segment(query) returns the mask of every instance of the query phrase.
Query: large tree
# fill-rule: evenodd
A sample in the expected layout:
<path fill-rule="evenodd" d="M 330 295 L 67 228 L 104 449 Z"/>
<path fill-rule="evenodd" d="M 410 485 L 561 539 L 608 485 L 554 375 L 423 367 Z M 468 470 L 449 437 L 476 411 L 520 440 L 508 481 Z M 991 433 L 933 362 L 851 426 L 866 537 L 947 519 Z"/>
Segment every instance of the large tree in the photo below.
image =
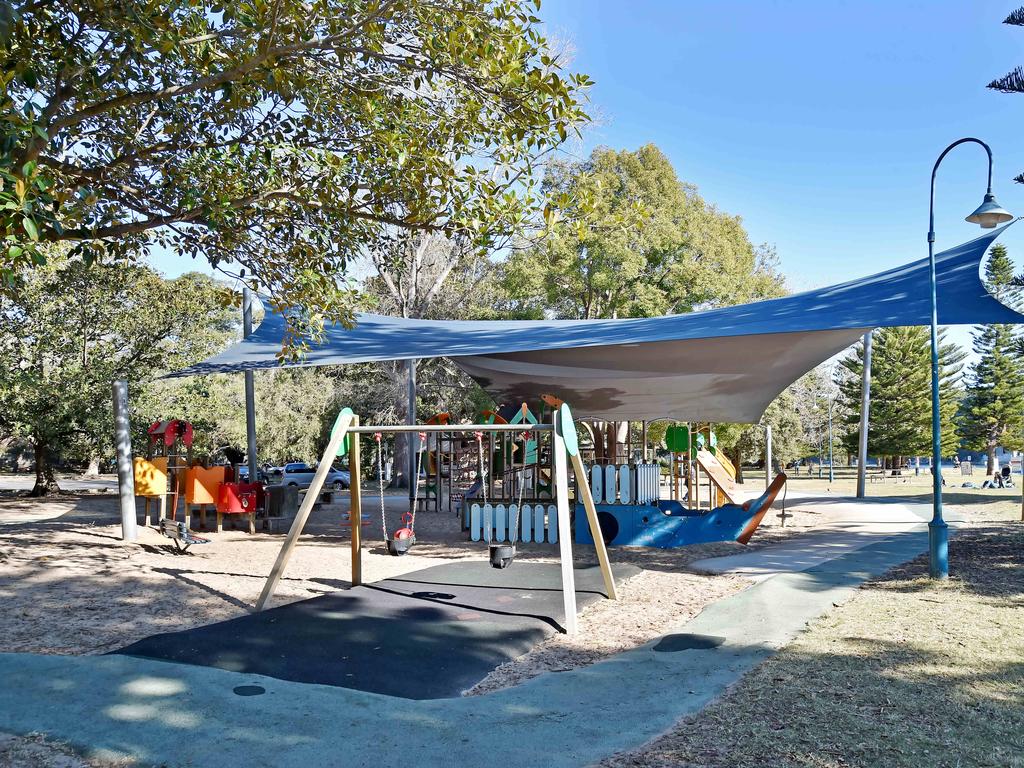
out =
<path fill-rule="evenodd" d="M 701 198 L 694 186 L 680 181 L 667 157 L 651 143 L 634 152 L 597 148 L 586 161 L 554 163 L 543 182 L 547 195 L 562 207 L 550 213 L 549 235 L 537 246 L 513 253 L 504 265 L 502 284 L 510 313 L 524 317 L 589 318 L 648 317 L 740 303 L 783 294 L 782 277 L 774 270 L 774 252 L 752 246 L 739 218 L 721 212 Z M 626 423 L 593 423 L 594 434 L 605 436 L 595 447 L 598 457 L 616 461 L 616 446 L 626 443 Z"/>
<path fill-rule="evenodd" d="M 1020 448 L 1024 434 L 1024 367 L 1017 351 L 1017 340 L 1013 325 L 1008 324 L 991 324 L 975 328 L 973 348 L 978 357 L 971 368 L 967 389 L 961 411 L 960 431 L 968 448 L 985 451 L 987 456 L 987 474 L 994 473 L 996 449 L 1001 445 L 1010 448 Z M 998 244 L 991 248 L 989 258 L 985 266 L 985 281 L 989 290 L 998 297 L 1012 288 L 1014 277 L 1013 264 L 1004 245 Z"/>
<path fill-rule="evenodd" d="M 188 274 L 169 282 L 147 267 L 86 266 L 81 260 L 58 255 L 31 272 L 15 296 L 0 296 L 0 431 L 27 440 L 34 450 L 36 479 L 33 495 L 43 495 L 58 489 L 51 462 L 54 455 L 85 459 L 108 451 L 112 438 L 111 381 L 122 378 L 137 386 L 164 370 L 198 361 L 223 345 L 232 323 L 224 308 L 224 290 L 204 275 Z"/>
<path fill-rule="evenodd" d="M 874 332 L 872 344 L 870 419 L 868 434 L 868 454 L 892 458 L 931 454 L 931 412 L 930 345 L 928 328 L 916 327 L 881 328 Z M 945 329 L 939 329 L 941 451 L 943 455 L 952 455 L 959 446 L 955 417 L 961 397 L 960 385 L 965 354 L 956 344 L 944 342 Z M 852 454 L 857 452 L 862 386 L 863 342 L 840 363 L 847 373 L 840 386 L 846 430 L 843 440 L 845 449 Z"/>
<path fill-rule="evenodd" d="M 504 284 L 514 305 L 522 314 L 568 318 L 601 318 L 653 316 L 740 303 L 783 294 L 782 278 L 774 269 L 774 252 L 751 244 L 739 218 L 722 212 L 701 198 L 694 186 L 681 181 L 666 156 L 655 145 L 647 145 L 634 152 L 597 148 L 586 161 L 562 163 L 552 166 L 543 184 L 550 197 L 567 207 L 555 213 L 565 219 L 552 224 L 549 237 L 536 247 L 514 254 L 506 265 Z"/>
<path fill-rule="evenodd" d="M 808 447 L 804 437 L 804 426 L 797 405 L 799 400 L 798 385 L 794 384 L 787 388 L 769 405 L 758 424 L 746 426 L 737 440 L 736 447 L 740 457 L 755 463 L 764 459 L 766 447 L 765 442 L 765 426 L 770 425 L 772 429 L 772 454 L 773 464 L 770 471 L 780 471 L 789 463 L 801 457 Z"/>
<path fill-rule="evenodd" d="M 495 262 L 465 237 L 445 237 L 436 233 L 401 233 L 368 252 L 375 274 L 364 283 L 364 297 L 373 310 L 384 314 L 408 318 L 475 319 L 494 316 L 500 303 Z M 408 362 L 385 362 L 356 374 L 356 381 L 367 383 L 366 377 L 378 379 L 369 389 L 371 400 L 360 398 L 377 419 L 404 421 L 408 416 Z M 464 386 L 465 377 L 448 359 L 417 361 L 419 404 L 425 411 L 418 416 L 426 419 L 441 409 L 440 404 L 447 400 L 446 410 L 451 410 L 451 398 L 437 398 L 438 388 L 479 399 L 480 391 L 475 385 Z M 394 439 L 395 485 L 408 486 L 409 458 L 413 436 L 397 434 Z M 346 374 L 344 378 L 352 383 L 354 379 Z M 343 387 L 351 397 L 351 387 Z"/>
<path fill-rule="evenodd" d="M 254 376 L 255 392 L 256 436 L 259 462 L 279 465 L 289 461 L 314 461 L 319 459 L 326 444 L 325 431 L 332 425 L 337 413 L 334 379 L 327 369 L 317 367 L 259 371 Z M 190 421 L 194 428 L 194 454 L 200 458 L 212 458 L 227 447 L 245 451 L 247 438 L 243 378 L 239 373 L 152 382 L 133 400 L 132 415 L 141 426 L 158 419 L 180 418 Z"/>
<path fill-rule="evenodd" d="M 563 70 L 560 58 L 539 31 L 538 0 L 245 0 L 236 3 L 136 0 L 95 2 L 0 0 L 0 183 L 0 276 L 9 288 L 20 273 L 18 267 L 45 259 L 40 242 L 70 241 L 86 259 L 126 258 L 160 245 L 231 271 L 244 267 L 253 286 L 273 295 L 276 305 L 299 307 L 291 329 L 314 333 L 325 319 L 351 321 L 351 291 L 343 278 L 350 260 L 397 229 L 460 235 L 480 248 L 523 227 L 545 205 L 533 182 L 537 165 L 586 118 L 580 99 L 589 79 Z"/>

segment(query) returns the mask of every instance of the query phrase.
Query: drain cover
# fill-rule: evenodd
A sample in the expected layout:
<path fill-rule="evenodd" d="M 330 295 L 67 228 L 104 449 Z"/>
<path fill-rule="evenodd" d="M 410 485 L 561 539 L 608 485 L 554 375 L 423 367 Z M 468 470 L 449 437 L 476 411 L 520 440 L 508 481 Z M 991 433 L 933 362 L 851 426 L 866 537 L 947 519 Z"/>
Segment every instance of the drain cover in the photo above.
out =
<path fill-rule="evenodd" d="M 233 692 L 237 695 L 242 696 L 254 696 L 263 694 L 267 691 L 264 687 L 257 685 L 242 685 L 233 688 Z"/>
<path fill-rule="evenodd" d="M 658 652 L 676 652 L 688 650 L 709 649 L 723 645 L 725 637 L 687 633 L 666 634 L 652 649 Z"/>

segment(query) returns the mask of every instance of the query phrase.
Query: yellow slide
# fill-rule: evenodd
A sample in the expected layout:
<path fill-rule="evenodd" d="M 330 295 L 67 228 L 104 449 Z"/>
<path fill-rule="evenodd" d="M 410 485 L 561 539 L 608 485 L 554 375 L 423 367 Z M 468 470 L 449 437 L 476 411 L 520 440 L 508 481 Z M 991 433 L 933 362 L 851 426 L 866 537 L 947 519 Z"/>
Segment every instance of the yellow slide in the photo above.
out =
<path fill-rule="evenodd" d="M 735 478 L 735 470 L 727 459 L 723 455 L 721 459 L 707 450 L 698 450 L 695 457 L 699 467 L 712 481 L 719 491 L 719 505 L 722 505 L 722 496 L 728 503 L 741 504 L 747 499 L 736 487 Z"/>

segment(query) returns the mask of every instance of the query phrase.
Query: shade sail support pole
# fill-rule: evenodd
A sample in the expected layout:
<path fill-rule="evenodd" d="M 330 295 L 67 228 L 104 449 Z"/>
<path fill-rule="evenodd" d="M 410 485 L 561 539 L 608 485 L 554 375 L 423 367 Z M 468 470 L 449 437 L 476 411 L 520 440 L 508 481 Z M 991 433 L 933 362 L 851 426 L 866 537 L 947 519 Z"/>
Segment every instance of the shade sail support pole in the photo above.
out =
<path fill-rule="evenodd" d="M 250 369 L 244 372 L 244 384 L 246 423 L 248 479 L 250 483 L 257 482 L 257 452 L 254 381 L 254 371 Z M 252 293 L 246 284 L 243 288 L 243 339 L 247 339 L 252 333 L 253 328 L 252 307 Z"/>
<path fill-rule="evenodd" d="M 858 449 L 858 465 L 856 498 L 864 498 L 866 494 L 866 472 L 868 457 L 868 442 L 870 402 L 871 370 L 872 340 L 873 331 L 868 331 L 863 338 L 863 349 L 862 394 Z"/>
<path fill-rule="evenodd" d="M 118 481 L 119 506 L 122 520 L 122 541 L 134 541 L 138 539 L 134 487 L 133 467 L 130 434 L 130 422 L 128 406 L 128 386 L 125 380 L 114 381 L 112 387 L 115 430 L 116 462 Z"/>
<path fill-rule="evenodd" d="M 411 426 L 416 424 L 416 410 L 417 390 L 416 373 L 417 359 L 410 359 L 406 361 L 407 381 L 407 388 L 406 425 Z M 408 438 L 408 462 L 407 473 L 410 504 L 415 503 L 417 479 L 414 475 L 417 471 L 416 454 L 417 445 L 415 436 L 411 434 Z"/>

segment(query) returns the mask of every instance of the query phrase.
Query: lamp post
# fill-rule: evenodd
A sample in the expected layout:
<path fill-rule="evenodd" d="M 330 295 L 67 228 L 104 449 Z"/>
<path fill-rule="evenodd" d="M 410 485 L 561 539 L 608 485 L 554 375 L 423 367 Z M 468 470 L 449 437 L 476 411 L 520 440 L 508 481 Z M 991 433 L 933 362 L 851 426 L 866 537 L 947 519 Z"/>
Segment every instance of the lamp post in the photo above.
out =
<path fill-rule="evenodd" d="M 941 153 L 936 161 L 931 175 L 928 242 L 931 306 L 930 340 L 931 346 L 932 451 L 933 497 L 933 517 L 929 524 L 929 573 L 932 578 L 943 579 L 948 577 L 948 527 L 943 518 L 941 464 L 940 383 L 939 379 L 937 290 L 934 251 L 935 234 L 934 229 L 934 206 L 936 173 L 942 161 L 951 150 L 964 143 L 976 143 L 986 150 L 988 161 L 988 179 L 987 190 L 982 203 L 966 220 L 988 229 L 1011 220 L 1013 216 L 997 203 L 992 193 L 992 177 L 993 161 L 991 149 L 986 143 L 976 138 L 966 137 L 953 142 Z"/>

